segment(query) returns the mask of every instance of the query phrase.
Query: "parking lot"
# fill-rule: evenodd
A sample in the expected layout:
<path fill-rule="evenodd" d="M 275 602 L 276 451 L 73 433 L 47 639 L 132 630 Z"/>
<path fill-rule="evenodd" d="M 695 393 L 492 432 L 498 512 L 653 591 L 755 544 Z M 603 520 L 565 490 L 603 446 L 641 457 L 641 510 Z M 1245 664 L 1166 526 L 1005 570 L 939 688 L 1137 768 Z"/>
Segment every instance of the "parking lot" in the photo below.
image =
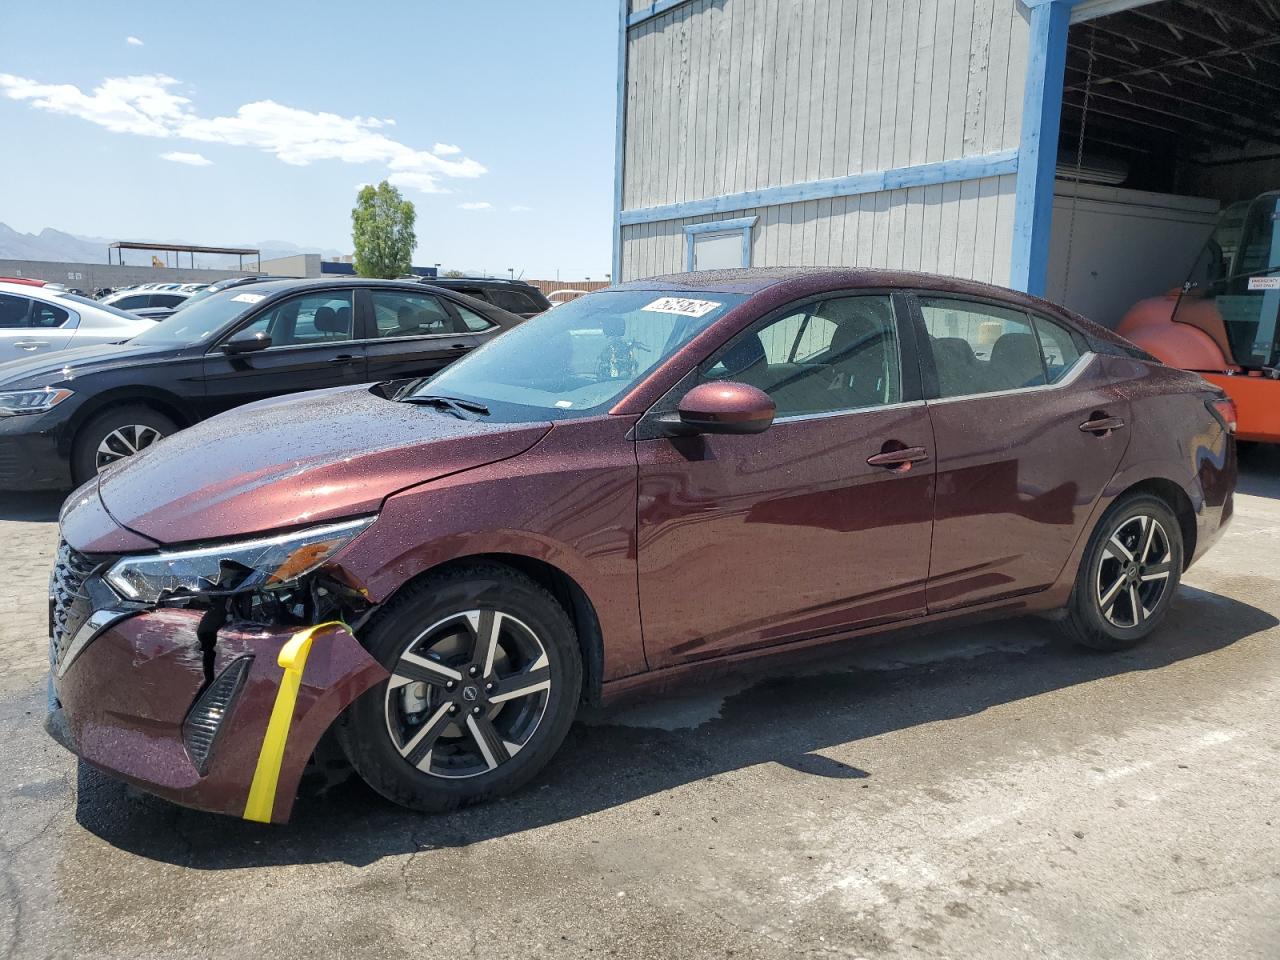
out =
<path fill-rule="evenodd" d="M 1021 621 L 876 641 L 781 676 L 737 678 L 671 698 L 659 712 L 640 705 L 584 716 L 548 770 L 513 798 L 448 816 L 422 817 L 394 808 L 353 780 L 302 801 L 288 827 L 267 827 L 191 812 L 137 795 L 81 766 L 44 734 L 45 582 L 55 540 L 56 497 L 11 498 L 0 507 L 0 591 L 7 613 L 0 629 L 0 768 L 5 816 L 0 819 L 0 943 L 6 956 L 309 956 L 583 956 L 1274 957 L 1280 954 L 1280 723 L 1274 706 L 1280 701 L 1280 453 L 1250 452 L 1230 533 L 1186 579 L 1167 625 L 1152 643 L 1120 656 L 1091 655 L 1063 646 L 1043 621 Z"/>

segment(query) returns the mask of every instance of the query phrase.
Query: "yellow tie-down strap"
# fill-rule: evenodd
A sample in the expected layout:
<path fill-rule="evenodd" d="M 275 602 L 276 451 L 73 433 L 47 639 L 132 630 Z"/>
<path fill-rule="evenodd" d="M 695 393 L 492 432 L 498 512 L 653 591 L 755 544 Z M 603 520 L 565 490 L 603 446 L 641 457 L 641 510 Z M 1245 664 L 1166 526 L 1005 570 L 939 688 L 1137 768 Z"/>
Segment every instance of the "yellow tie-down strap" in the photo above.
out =
<path fill-rule="evenodd" d="M 243 816 L 247 820 L 270 823 L 278 781 L 302 676 L 315 634 L 319 631 L 332 627 L 348 629 L 344 623 L 332 621 L 308 627 L 295 633 L 282 647 L 278 656 L 278 663 L 284 671 L 263 740 Z"/>

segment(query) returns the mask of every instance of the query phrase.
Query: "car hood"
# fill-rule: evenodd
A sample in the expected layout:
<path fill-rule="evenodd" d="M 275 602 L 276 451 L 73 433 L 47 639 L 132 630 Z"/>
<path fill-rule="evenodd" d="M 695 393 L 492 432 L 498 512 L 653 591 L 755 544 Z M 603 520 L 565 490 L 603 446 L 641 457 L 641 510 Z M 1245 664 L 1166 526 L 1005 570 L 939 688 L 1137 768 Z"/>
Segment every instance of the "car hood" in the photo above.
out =
<path fill-rule="evenodd" d="M 78 347 L 12 360 L 0 366 L 0 387 L 40 387 L 66 384 L 74 389 L 73 380 L 109 368 L 113 370 L 167 358 L 181 353 L 183 348 L 167 345 L 124 343 L 109 343 Z"/>
<path fill-rule="evenodd" d="M 510 424 L 461 419 L 439 409 L 390 401 L 368 386 L 336 388 L 251 404 L 186 429 L 105 471 L 98 482 L 101 501 L 116 522 L 136 533 L 164 544 L 235 537 L 376 512 L 387 496 L 414 485 L 518 455 L 531 447 L 552 428 L 550 422 Z"/>

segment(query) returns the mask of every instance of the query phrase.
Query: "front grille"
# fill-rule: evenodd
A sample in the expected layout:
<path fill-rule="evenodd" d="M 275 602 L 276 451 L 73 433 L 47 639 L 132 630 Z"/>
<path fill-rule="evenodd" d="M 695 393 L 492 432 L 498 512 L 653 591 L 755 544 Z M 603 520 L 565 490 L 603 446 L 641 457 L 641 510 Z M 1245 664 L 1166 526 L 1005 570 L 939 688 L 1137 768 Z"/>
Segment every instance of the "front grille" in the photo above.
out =
<path fill-rule="evenodd" d="M 74 550 L 64 541 L 60 540 L 56 559 L 50 579 L 50 610 L 51 662 L 56 667 L 61 663 L 67 648 L 79 629 L 92 613 L 92 606 L 88 595 L 85 591 L 85 581 L 98 565 L 96 561 Z"/>

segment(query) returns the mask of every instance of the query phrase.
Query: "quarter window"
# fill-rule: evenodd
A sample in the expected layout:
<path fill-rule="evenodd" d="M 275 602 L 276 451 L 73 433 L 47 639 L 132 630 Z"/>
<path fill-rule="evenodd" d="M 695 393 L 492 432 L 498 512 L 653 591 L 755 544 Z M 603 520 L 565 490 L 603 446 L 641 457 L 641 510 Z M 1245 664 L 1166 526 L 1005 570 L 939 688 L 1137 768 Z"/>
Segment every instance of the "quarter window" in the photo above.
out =
<path fill-rule="evenodd" d="M 460 304 L 454 302 L 453 307 L 469 332 L 482 332 L 496 326 L 491 321 Z"/>
<path fill-rule="evenodd" d="M 325 292 L 292 298 L 269 310 L 243 329 L 253 333 L 263 333 L 271 338 L 273 347 L 347 341 L 352 339 L 352 300 L 350 292 Z"/>
<path fill-rule="evenodd" d="M 457 332 L 455 321 L 436 297 L 424 294 L 393 292 L 373 292 L 371 297 L 378 337 L 407 337 L 437 335 Z"/>
<path fill-rule="evenodd" d="M 28 326 L 28 314 L 31 302 L 26 298 L 0 293 L 0 328 L 21 328 Z"/>
<path fill-rule="evenodd" d="M 891 299 L 881 296 L 862 296 L 831 299 L 810 304 L 743 333 L 711 360 L 704 370 L 704 378 L 745 382 L 767 392 L 775 402 L 778 417 L 835 412 L 898 403 L 901 399 L 900 359 Z"/>
<path fill-rule="evenodd" d="M 1048 383 L 1057 383 L 1066 375 L 1079 359 L 1081 355 L 1075 339 L 1070 330 L 1037 315 L 1033 315 L 1033 321 L 1044 359 Z"/>
<path fill-rule="evenodd" d="M 931 298 L 921 300 L 920 304 L 938 377 L 940 395 L 945 398 L 1010 390 L 1043 385 L 1048 383 L 1038 341 L 1027 314 L 991 305 L 964 301 Z"/>

